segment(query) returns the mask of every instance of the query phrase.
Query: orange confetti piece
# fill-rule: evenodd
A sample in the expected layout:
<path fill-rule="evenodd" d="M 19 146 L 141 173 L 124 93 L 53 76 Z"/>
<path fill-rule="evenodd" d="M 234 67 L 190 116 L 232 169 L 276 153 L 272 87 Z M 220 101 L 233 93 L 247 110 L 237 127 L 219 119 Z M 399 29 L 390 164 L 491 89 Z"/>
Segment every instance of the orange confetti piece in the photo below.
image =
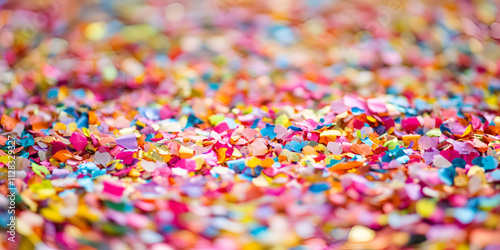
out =
<path fill-rule="evenodd" d="M 73 155 L 67 150 L 61 150 L 52 156 L 52 158 L 56 159 L 61 162 L 65 162 L 69 159 L 73 157 Z"/>
<path fill-rule="evenodd" d="M 7 131 L 12 131 L 14 129 L 18 122 L 17 120 L 11 117 L 6 115 L 7 114 L 3 114 L 1 118 L 0 123 Z"/>
<path fill-rule="evenodd" d="M 353 144 L 351 147 L 351 149 L 354 153 L 359 154 L 365 156 L 370 155 L 372 152 L 372 148 L 369 146 L 365 144 Z"/>

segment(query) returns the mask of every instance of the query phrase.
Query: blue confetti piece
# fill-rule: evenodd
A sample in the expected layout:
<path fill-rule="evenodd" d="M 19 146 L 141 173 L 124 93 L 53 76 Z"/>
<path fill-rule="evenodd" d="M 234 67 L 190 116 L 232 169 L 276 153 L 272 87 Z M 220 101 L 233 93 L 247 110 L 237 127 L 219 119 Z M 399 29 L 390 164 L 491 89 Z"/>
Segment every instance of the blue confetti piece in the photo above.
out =
<path fill-rule="evenodd" d="M 354 115 L 360 115 L 365 113 L 365 111 L 356 107 L 353 107 L 351 111 L 353 114 Z"/>
<path fill-rule="evenodd" d="M 203 234 L 209 237 L 213 237 L 218 235 L 219 234 L 219 230 L 216 228 L 212 226 L 208 226 L 205 230 Z M 170 230 L 168 231 L 173 231 L 173 228 Z"/>
<path fill-rule="evenodd" d="M 440 127 L 440 131 L 443 133 L 447 132 L 446 131 L 451 134 L 451 130 L 444 125 L 446 124 L 441 124 Z"/>
<path fill-rule="evenodd" d="M 497 195 L 490 197 L 479 197 L 479 207 L 482 209 L 489 210 L 496 207 L 500 205 L 500 194 L 497 194 Z"/>
<path fill-rule="evenodd" d="M 399 106 L 403 108 L 410 108 L 410 105 L 406 97 L 400 96 L 393 96 L 391 101 L 388 102 L 397 106 Z"/>
<path fill-rule="evenodd" d="M 58 88 L 53 88 L 49 89 L 47 93 L 47 97 L 50 99 L 57 98 L 58 94 Z"/>
<path fill-rule="evenodd" d="M 84 89 L 76 89 L 72 91 L 72 95 L 74 95 L 76 97 L 82 99 L 80 98 L 85 98 L 86 94 Z"/>
<path fill-rule="evenodd" d="M 77 119 L 76 124 L 77 122 L 77 127 L 80 128 L 88 128 L 89 126 L 89 118 L 87 113 L 84 113 Z"/>
<path fill-rule="evenodd" d="M 414 100 L 414 102 L 415 106 L 418 111 L 425 111 L 430 110 L 432 109 L 432 105 L 431 105 L 425 101 L 419 98 L 418 98 Z"/>
<path fill-rule="evenodd" d="M 241 173 L 245 167 L 245 159 L 239 159 L 235 160 L 227 161 L 226 163 L 229 168 L 233 170 L 237 173 Z"/>
<path fill-rule="evenodd" d="M 253 129 L 257 128 L 258 124 L 260 120 L 261 119 L 256 119 L 251 126 L 252 130 Z"/>
<path fill-rule="evenodd" d="M 290 27 L 286 26 L 278 26 L 272 29 L 272 35 L 275 40 L 285 46 L 287 46 L 292 45 L 295 41 L 295 36 L 293 31 Z"/>
<path fill-rule="evenodd" d="M 87 176 L 87 177 L 82 178 L 78 179 L 77 178 L 77 182 L 80 186 L 84 187 L 87 192 L 93 192 L 94 188 L 94 183 L 92 179 Z"/>
<path fill-rule="evenodd" d="M 374 144 L 372 140 L 367 136 L 362 139 L 361 140 L 362 142 L 370 146 L 372 146 Z"/>
<path fill-rule="evenodd" d="M 302 131 L 302 129 L 298 127 L 294 126 L 290 126 L 286 128 L 289 129 L 290 129 L 294 131 Z"/>
<path fill-rule="evenodd" d="M 309 187 L 309 191 L 313 192 L 314 193 L 320 193 L 325 191 L 329 189 L 330 188 L 328 184 L 329 183 L 314 183 Z"/>
<path fill-rule="evenodd" d="M 405 155 L 400 157 L 399 157 L 395 159 L 397 162 L 401 164 L 405 164 L 405 163 L 409 162 L 410 159 L 409 156 Z"/>
<path fill-rule="evenodd" d="M 139 107 L 138 110 L 141 116 L 154 121 L 160 120 L 160 110 L 155 108 L 147 107 Z"/>
<path fill-rule="evenodd" d="M 406 113 L 406 115 L 415 116 L 419 113 L 418 112 L 416 109 L 411 108 L 407 108 L 406 111 L 405 115 Z"/>
<path fill-rule="evenodd" d="M 491 172 L 491 177 L 492 177 L 494 181 L 500 181 L 500 170 L 493 170 L 495 171 Z"/>
<path fill-rule="evenodd" d="M 466 164 L 466 161 L 465 160 L 460 158 L 457 158 L 453 160 L 452 163 L 453 167 L 465 168 Z"/>
<path fill-rule="evenodd" d="M 468 224 L 472 222 L 474 220 L 475 216 L 475 212 L 473 209 L 465 207 L 460 207 L 462 208 L 456 208 L 453 210 L 453 214 L 456 220 L 457 219 L 460 223 L 464 224 Z"/>
<path fill-rule="evenodd" d="M 331 159 L 326 165 L 327 168 L 333 167 L 335 165 L 343 161 L 341 160 Z"/>
<path fill-rule="evenodd" d="M 161 231 L 167 233 L 174 232 L 172 231 L 176 230 L 176 227 L 172 225 L 168 224 L 166 225 L 165 225 L 161 227 Z"/>
<path fill-rule="evenodd" d="M 452 167 L 442 168 L 441 167 L 438 171 L 439 179 L 445 184 L 449 186 L 452 186 L 454 183 L 454 179 L 456 174 L 455 169 L 453 166 Z"/>
<path fill-rule="evenodd" d="M 360 155 L 357 155 L 357 154 L 353 156 L 351 160 L 354 161 L 364 161 L 364 157 Z"/>
<path fill-rule="evenodd" d="M 267 228 L 264 226 L 255 226 L 257 227 L 253 227 L 250 231 L 250 232 L 253 236 L 258 237 L 267 232 Z"/>
<path fill-rule="evenodd" d="M 276 138 L 277 133 L 274 132 L 274 130 L 275 126 L 271 124 L 266 124 L 266 127 L 262 128 L 260 131 L 260 132 L 263 137 L 268 136 L 270 140 L 274 140 L 272 139 Z"/>
<path fill-rule="evenodd" d="M 245 175 L 251 177 L 256 177 L 260 175 L 263 168 L 260 166 L 256 166 L 258 167 L 254 167 L 253 169 L 249 167 L 245 167 L 243 170 L 243 175 Z"/>
<path fill-rule="evenodd" d="M 182 106 L 181 113 L 181 114 L 188 115 L 190 115 L 194 113 L 191 107 L 185 106 L 183 108 Z"/>
<path fill-rule="evenodd" d="M 201 124 L 204 122 L 195 116 L 196 115 L 191 114 L 188 118 L 186 125 L 186 128 L 192 127 L 196 124 Z"/>
<path fill-rule="evenodd" d="M 498 164 L 498 160 L 494 158 L 494 157 L 490 155 L 491 156 L 487 156 L 482 159 L 482 167 L 486 170 L 492 170 L 497 168 Z"/>
<path fill-rule="evenodd" d="M 481 166 L 482 167 L 483 162 L 482 164 L 483 157 L 477 157 L 473 159 L 472 162 L 473 165 Z"/>
<path fill-rule="evenodd" d="M 35 141 L 32 135 L 24 130 L 21 135 L 21 139 L 20 142 L 22 146 L 26 148 L 26 147 L 33 146 L 35 142 Z"/>
<path fill-rule="evenodd" d="M 92 177 L 93 180 L 99 176 L 106 174 L 107 169 L 101 169 L 98 167 L 97 167 L 95 163 L 91 162 L 86 162 L 81 164 L 80 164 L 76 173 L 81 174 L 85 174 L 83 175 L 90 174 Z"/>
<path fill-rule="evenodd" d="M 72 116 L 76 118 L 78 118 L 78 114 L 77 113 L 73 107 L 69 107 L 63 110 L 63 111 Z"/>
<path fill-rule="evenodd" d="M 146 137 L 145 141 L 148 142 L 152 142 L 152 138 L 153 139 L 155 135 L 153 134 L 147 134 Z"/>
<path fill-rule="evenodd" d="M 479 205 L 479 198 L 477 197 L 473 197 L 475 198 L 470 198 L 467 202 L 466 206 L 472 209 L 476 210 Z"/>
<path fill-rule="evenodd" d="M 382 160 L 381 158 L 382 162 L 383 162 L 387 163 L 392 161 L 394 159 L 388 154 L 384 154 L 386 155 L 382 156 Z"/>
<path fill-rule="evenodd" d="M 244 181 L 252 181 L 254 177 L 246 175 L 247 174 L 240 174 L 239 173 L 238 178 Z"/>
<path fill-rule="evenodd" d="M 238 126 L 233 118 L 227 118 L 227 117 L 222 121 L 225 122 L 227 124 L 230 129 L 234 129 L 238 127 L 236 126 Z"/>
<path fill-rule="evenodd" d="M 275 61 L 276 68 L 277 67 L 283 69 L 287 68 L 289 65 L 289 61 L 286 55 L 278 55 Z"/>
<path fill-rule="evenodd" d="M 297 152 L 301 152 L 304 146 L 305 147 L 308 143 L 307 141 L 301 142 L 293 141 L 291 141 L 284 147 L 291 151 Z M 288 148 L 286 147 L 289 146 Z"/>

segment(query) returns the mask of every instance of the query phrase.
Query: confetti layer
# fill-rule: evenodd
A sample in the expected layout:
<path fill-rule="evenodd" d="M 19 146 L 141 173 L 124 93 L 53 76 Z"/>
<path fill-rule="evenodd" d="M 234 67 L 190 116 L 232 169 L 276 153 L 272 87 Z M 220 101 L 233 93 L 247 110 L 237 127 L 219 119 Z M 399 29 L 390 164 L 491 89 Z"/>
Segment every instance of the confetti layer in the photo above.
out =
<path fill-rule="evenodd" d="M 500 83 L 500 27 L 499 6 L 492 1 L 427 2 L 337 1 L 239 1 L 144 2 L 140 1 L 55 1 L 51 6 L 9 2 L 0 11 L 0 176 L 0 218 L 2 246 L 18 249 L 230 249 L 496 249 L 500 248 L 500 118 L 499 114 Z M 7 233 L 14 220 L 15 238 Z"/>

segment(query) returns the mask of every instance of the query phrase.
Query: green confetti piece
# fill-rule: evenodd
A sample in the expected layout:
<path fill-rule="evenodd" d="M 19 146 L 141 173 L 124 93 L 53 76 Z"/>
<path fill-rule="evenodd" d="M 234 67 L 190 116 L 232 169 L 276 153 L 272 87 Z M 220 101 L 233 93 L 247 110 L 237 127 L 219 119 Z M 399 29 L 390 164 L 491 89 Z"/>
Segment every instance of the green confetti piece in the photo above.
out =
<path fill-rule="evenodd" d="M 127 204 L 123 203 L 116 203 L 108 201 L 105 201 L 104 203 L 106 207 L 107 207 L 114 210 L 122 212 L 129 212 L 127 206 Z"/>
<path fill-rule="evenodd" d="M 400 145 L 400 142 L 399 144 L 397 139 L 393 139 L 393 140 L 385 142 L 384 145 L 384 147 L 386 147 L 390 150 L 392 150 L 396 148 L 396 146 Z"/>
<path fill-rule="evenodd" d="M 429 130 L 426 134 L 427 136 L 432 137 L 438 137 L 442 134 L 440 130 L 441 129 L 436 128 Z"/>
<path fill-rule="evenodd" d="M 123 38 L 127 41 L 132 42 L 143 41 L 147 41 L 150 39 L 160 31 L 151 26 L 146 24 L 138 24 L 136 25 L 132 25 L 126 26 L 121 30 L 121 34 Z"/>
<path fill-rule="evenodd" d="M 356 133 L 359 139 L 362 139 L 363 138 L 361 133 L 360 130 L 357 130 Z"/>
<path fill-rule="evenodd" d="M 215 126 L 222 122 L 225 118 L 226 117 L 222 114 L 217 114 L 213 115 L 209 117 L 209 121 L 211 125 Z"/>
<path fill-rule="evenodd" d="M 290 122 L 290 121 L 286 114 L 284 114 L 280 115 L 280 116 L 276 118 L 275 124 L 281 125 L 287 127 Z"/>
<path fill-rule="evenodd" d="M 103 68 L 102 74 L 103 78 L 107 81 L 111 81 L 115 80 L 118 75 L 118 71 L 117 70 L 113 65 L 108 65 Z"/>
<path fill-rule="evenodd" d="M 45 166 L 39 165 L 35 163 L 32 163 L 32 169 L 37 175 L 42 176 L 41 173 L 43 173 L 45 175 L 50 174 L 50 172 Z"/>
<path fill-rule="evenodd" d="M 114 236 L 119 236 L 123 235 L 127 232 L 127 228 L 123 226 L 113 223 L 107 223 L 102 225 L 102 231 L 106 234 Z"/>

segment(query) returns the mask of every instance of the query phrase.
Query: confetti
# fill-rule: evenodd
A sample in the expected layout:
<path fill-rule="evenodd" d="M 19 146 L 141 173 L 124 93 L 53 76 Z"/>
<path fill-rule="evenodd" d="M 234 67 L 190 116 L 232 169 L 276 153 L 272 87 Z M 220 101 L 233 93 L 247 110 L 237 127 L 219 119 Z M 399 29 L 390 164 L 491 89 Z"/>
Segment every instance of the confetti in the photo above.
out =
<path fill-rule="evenodd" d="M 97 1 L 58 1 L 50 8 L 43 4 L 6 0 L 0 10 L 0 149 L 1 203 L 12 208 L 1 210 L 2 249 L 399 249 L 498 249 L 500 231 L 500 166 L 500 57 L 498 46 L 500 35 L 499 5 L 491 1 L 464 1 L 452 6 L 446 2 L 404 1 L 400 3 L 344 1 L 224 1 Z M 11 222 L 15 221 L 15 230 L 10 233 Z"/>

